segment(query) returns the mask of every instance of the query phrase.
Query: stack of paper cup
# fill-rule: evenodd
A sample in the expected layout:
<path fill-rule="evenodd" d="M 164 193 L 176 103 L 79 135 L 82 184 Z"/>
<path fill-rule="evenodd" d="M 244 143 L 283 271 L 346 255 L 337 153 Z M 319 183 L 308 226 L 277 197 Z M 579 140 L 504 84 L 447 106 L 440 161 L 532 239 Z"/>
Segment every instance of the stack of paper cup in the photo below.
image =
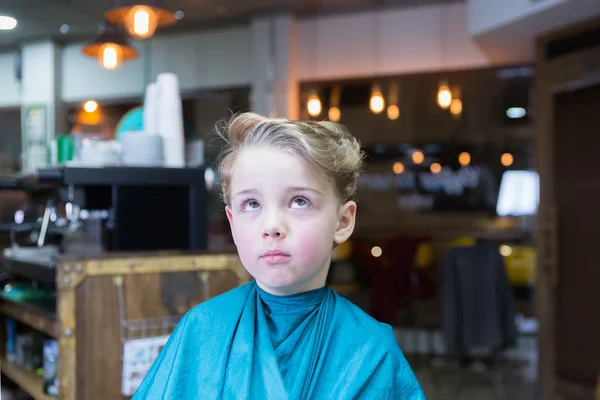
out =
<path fill-rule="evenodd" d="M 185 150 L 182 106 L 177 75 L 170 73 L 163 73 L 158 75 L 157 81 L 158 89 L 158 133 L 163 138 L 164 160 L 166 166 L 171 167 L 185 167 Z"/>
<path fill-rule="evenodd" d="M 158 89 L 158 85 L 155 83 L 150 83 L 147 87 L 145 93 L 143 111 L 143 115 L 144 133 L 151 134 L 158 134 L 158 99 L 159 94 Z"/>

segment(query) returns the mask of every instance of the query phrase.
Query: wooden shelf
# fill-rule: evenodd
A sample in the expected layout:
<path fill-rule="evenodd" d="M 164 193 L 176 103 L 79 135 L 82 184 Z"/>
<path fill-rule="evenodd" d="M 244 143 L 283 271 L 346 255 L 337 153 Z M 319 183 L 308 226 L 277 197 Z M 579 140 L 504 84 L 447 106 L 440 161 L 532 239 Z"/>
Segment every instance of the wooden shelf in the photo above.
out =
<path fill-rule="evenodd" d="M 55 304 L 53 307 L 47 303 L 22 303 L 14 302 L 4 299 L 0 299 L 0 314 L 7 316 L 48 335 L 54 338 L 58 338 L 60 331 L 58 322 L 56 320 L 56 311 Z"/>
<path fill-rule="evenodd" d="M 37 375 L 35 372 L 26 370 L 8 362 L 4 356 L 0 358 L 0 368 L 2 373 L 32 397 L 36 400 L 54 400 L 56 399 L 43 393 L 43 377 Z"/>

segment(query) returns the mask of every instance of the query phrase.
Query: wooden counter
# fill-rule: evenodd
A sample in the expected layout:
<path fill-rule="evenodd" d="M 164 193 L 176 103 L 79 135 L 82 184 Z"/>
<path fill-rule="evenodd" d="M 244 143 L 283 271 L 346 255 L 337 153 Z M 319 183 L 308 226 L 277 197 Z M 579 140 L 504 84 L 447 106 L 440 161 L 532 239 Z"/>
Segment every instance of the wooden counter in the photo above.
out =
<path fill-rule="evenodd" d="M 56 310 L 33 303 L 19 303 L 4 300 L 0 301 L 0 314 L 9 317 L 57 339 L 59 343 L 58 375 L 61 400 L 84 400 L 126 399 L 121 393 L 122 358 L 123 343 L 128 337 L 128 329 L 141 321 L 147 322 L 167 320 L 176 322 L 183 314 L 196 305 L 249 281 L 250 277 L 245 270 L 236 254 L 185 254 L 171 252 L 112 254 L 100 257 L 61 258 L 56 261 Z M 2 359 L 2 372 L 36 399 L 48 399 L 42 392 L 42 378 L 11 364 Z M 153 335 L 151 331 L 137 332 L 149 336 Z"/>

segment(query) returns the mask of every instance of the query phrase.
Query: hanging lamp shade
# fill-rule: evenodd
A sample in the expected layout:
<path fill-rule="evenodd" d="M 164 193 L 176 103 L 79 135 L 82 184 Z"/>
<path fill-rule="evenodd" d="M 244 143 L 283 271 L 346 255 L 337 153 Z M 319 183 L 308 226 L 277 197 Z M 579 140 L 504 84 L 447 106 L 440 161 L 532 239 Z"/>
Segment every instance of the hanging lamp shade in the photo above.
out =
<path fill-rule="evenodd" d="M 83 54 L 92 57 L 97 58 L 101 65 L 106 69 L 116 69 L 122 62 L 137 58 L 138 53 L 134 48 L 129 45 L 126 35 L 114 26 L 106 22 L 101 26 L 99 36 L 85 45 L 82 49 Z"/>
<path fill-rule="evenodd" d="M 174 13 L 170 11 L 164 6 L 164 2 L 160 0 L 117 0 L 114 7 L 109 10 L 105 13 L 105 18 L 111 23 L 124 25 L 128 33 L 133 37 L 144 39 L 152 37 L 157 27 L 164 27 L 174 24 L 177 20 Z"/>

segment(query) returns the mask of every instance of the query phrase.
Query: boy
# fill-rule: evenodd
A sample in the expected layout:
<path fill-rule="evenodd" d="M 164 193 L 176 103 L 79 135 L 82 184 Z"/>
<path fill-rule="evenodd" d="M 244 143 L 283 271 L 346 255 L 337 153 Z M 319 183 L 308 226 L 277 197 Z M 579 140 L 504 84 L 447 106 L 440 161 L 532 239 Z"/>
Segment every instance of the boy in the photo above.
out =
<path fill-rule="evenodd" d="M 223 135 L 228 143 L 221 156 L 220 169 L 226 212 L 241 261 L 255 280 L 199 305 L 185 315 L 135 395 L 133 399 L 405 399 L 416 400 L 425 398 L 415 377 L 399 348 L 390 327 L 378 322 L 325 286 L 333 247 L 349 239 L 354 229 L 357 206 L 353 200 L 363 160 L 359 142 L 340 125 L 329 122 L 305 122 L 266 118 L 250 112 L 233 117 Z"/>

